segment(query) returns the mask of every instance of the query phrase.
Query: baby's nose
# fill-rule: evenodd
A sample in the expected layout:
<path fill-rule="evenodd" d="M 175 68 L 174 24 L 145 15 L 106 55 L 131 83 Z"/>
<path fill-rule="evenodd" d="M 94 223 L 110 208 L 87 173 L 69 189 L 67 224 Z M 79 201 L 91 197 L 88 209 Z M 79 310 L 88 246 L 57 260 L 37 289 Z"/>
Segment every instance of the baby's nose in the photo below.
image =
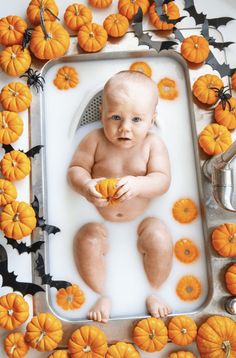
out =
<path fill-rule="evenodd" d="M 125 120 L 121 121 L 119 129 L 121 131 L 129 131 L 131 127 L 129 121 Z"/>

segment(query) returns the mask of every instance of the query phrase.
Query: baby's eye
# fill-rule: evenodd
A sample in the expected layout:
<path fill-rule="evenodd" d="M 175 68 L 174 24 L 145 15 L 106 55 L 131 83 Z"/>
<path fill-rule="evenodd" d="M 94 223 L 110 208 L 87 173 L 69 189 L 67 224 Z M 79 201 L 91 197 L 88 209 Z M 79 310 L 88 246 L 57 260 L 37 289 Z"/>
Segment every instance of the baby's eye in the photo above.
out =
<path fill-rule="evenodd" d="M 121 119 L 119 115 L 112 115 L 111 119 L 112 118 L 114 120 L 120 120 Z"/>
<path fill-rule="evenodd" d="M 136 123 L 141 121 L 141 118 L 139 117 L 134 117 L 133 116 L 132 121 Z"/>

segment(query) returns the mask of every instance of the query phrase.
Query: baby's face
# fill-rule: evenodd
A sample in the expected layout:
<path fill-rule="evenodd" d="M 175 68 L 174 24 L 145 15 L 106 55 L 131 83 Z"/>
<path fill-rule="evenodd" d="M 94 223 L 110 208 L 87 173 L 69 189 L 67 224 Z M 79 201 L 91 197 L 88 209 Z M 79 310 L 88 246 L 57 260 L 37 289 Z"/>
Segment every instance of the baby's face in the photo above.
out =
<path fill-rule="evenodd" d="M 115 145 L 121 148 L 128 149 L 142 142 L 146 136 L 149 130 L 153 125 L 155 118 L 155 101 L 152 97 L 152 92 L 150 88 L 146 88 L 142 85 L 138 84 L 134 85 L 126 85 L 117 87 L 113 86 L 112 85 L 104 95 L 102 107 L 102 121 L 106 138 Z"/>

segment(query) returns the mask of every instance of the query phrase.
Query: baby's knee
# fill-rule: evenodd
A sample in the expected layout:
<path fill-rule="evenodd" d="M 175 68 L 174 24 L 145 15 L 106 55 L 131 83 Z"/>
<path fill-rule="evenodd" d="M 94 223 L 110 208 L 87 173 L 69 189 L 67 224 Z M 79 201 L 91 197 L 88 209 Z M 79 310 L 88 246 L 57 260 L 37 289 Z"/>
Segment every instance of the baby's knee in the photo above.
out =
<path fill-rule="evenodd" d="M 77 233 L 75 237 L 75 244 L 77 247 L 83 245 L 87 245 L 94 246 L 103 245 L 106 243 L 107 239 L 107 233 L 106 229 L 104 225 L 96 222 L 91 222 L 82 226 Z"/>

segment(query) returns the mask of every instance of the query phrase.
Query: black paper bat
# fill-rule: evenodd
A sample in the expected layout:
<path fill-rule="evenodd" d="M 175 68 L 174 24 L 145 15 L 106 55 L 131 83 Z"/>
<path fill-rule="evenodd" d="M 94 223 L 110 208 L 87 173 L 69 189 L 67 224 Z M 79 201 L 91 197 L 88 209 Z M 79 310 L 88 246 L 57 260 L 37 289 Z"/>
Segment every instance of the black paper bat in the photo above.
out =
<path fill-rule="evenodd" d="M 34 147 L 29 150 L 30 151 L 25 152 L 22 150 L 19 151 L 22 152 L 27 155 L 28 158 L 32 157 L 32 158 L 37 154 L 38 154 L 43 146 L 44 145 L 38 145 Z M 5 151 L 7 153 L 12 151 L 15 150 L 10 144 L 8 145 L 3 144 L 2 147 Z"/>
<path fill-rule="evenodd" d="M 24 282 L 20 282 L 16 280 L 17 276 L 14 272 L 9 272 L 8 269 L 8 258 L 7 253 L 5 249 L 1 244 L 0 247 L 0 274 L 2 277 L 2 287 L 6 287 L 4 286 L 10 287 L 15 291 L 21 292 L 24 296 L 28 294 L 34 295 L 36 293 L 44 290 L 43 288 L 33 283 Z"/>
<path fill-rule="evenodd" d="M 185 5 L 184 10 L 186 10 L 189 14 L 189 15 L 195 19 L 196 25 L 201 24 L 203 24 L 207 16 L 208 15 L 203 14 L 202 12 L 200 13 L 197 12 L 194 4 L 194 0 L 185 0 Z M 209 25 L 214 27 L 217 28 L 222 25 L 225 25 L 230 21 L 235 19 L 231 17 L 218 17 L 220 18 L 216 18 L 208 19 Z"/>
<path fill-rule="evenodd" d="M 46 224 L 46 220 L 42 217 L 39 217 L 39 202 L 37 197 L 35 196 L 34 195 L 34 200 L 31 204 L 35 212 L 37 222 L 36 226 L 41 228 L 43 232 L 44 231 L 45 231 L 49 234 L 57 234 L 55 233 L 62 231 L 57 227 L 52 225 Z"/>
<path fill-rule="evenodd" d="M 133 21 L 132 26 L 133 27 L 135 36 L 138 38 L 138 45 L 145 45 L 156 50 L 158 52 L 159 52 L 165 49 L 167 50 L 172 48 L 172 46 L 177 44 L 177 42 L 173 41 L 155 41 L 151 40 L 151 35 L 150 37 L 149 33 L 144 33 L 143 30 L 142 19 L 143 21 L 143 14 L 141 8 L 139 7 L 138 11 L 134 17 Z"/>
<path fill-rule="evenodd" d="M 25 253 L 25 252 L 29 254 L 30 253 L 36 253 L 41 247 L 44 243 L 44 241 L 38 241 L 29 246 L 28 246 L 24 243 L 19 243 L 15 240 L 10 238 L 5 237 L 7 241 L 7 244 L 11 246 L 12 248 L 17 250 L 19 254 Z"/>
<path fill-rule="evenodd" d="M 222 63 L 224 64 L 220 64 L 215 57 L 211 51 L 210 50 L 208 58 L 206 59 L 205 63 L 211 66 L 213 70 L 214 70 L 218 71 L 221 76 L 221 77 L 228 76 L 230 75 L 231 71 L 231 70 L 228 64 Z"/>
<path fill-rule="evenodd" d="M 66 288 L 72 285 L 71 284 L 71 283 L 66 281 L 58 280 L 53 280 L 51 275 L 45 273 L 45 267 L 43 257 L 39 254 L 38 253 L 38 257 L 36 260 L 36 266 L 35 268 L 42 281 L 42 284 L 47 285 L 51 286 L 49 287 L 54 287 L 58 290 L 61 288 Z"/>
<path fill-rule="evenodd" d="M 216 40 L 212 37 L 209 36 L 209 23 L 207 18 L 205 18 L 205 20 L 202 26 L 201 34 L 205 37 L 209 44 L 210 46 L 211 44 L 214 48 L 218 48 L 219 50 L 223 50 L 224 48 L 229 46 L 230 45 L 234 43 L 235 42 L 216 42 Z"/>
<path fill-rule="evenodd" d="M 165 4 L 167 4 L 174 0 L 154 0 L 155 4 L 156 4 L 155 9 L 157 13 L 158 14 L 161 21 L 166 22 L 169 24 L 171 24 L 175 25 L 179 22 L 187 16 L 178 17 L 180 18 L 177 19 L 172 19 L 172 20 L 165 14 L 163 14 L 163 10 L 162 6 Z"/>

